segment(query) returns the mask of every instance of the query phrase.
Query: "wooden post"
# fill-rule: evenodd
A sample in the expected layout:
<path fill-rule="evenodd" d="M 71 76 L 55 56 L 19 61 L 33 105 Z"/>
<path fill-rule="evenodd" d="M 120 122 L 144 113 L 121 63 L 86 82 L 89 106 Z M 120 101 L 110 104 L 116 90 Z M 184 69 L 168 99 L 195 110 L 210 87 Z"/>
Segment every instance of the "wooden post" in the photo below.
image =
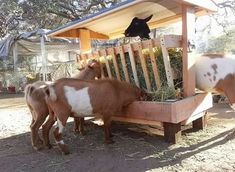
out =
<path fill-rule="evenodd" d="M 84 29 L 78 29 L 79 36 L 80 40 L 80 49 L 81 53 L 86 53 L 91 52 L 92 47 L 91 44 L 91 39 L 90 30 Z"/>
<path fill-rule="evenodd" d="M 208 115 L 207 117 L 207 112 L 202 112 L 205 114 L 203 116 L 197 119 L 192 122 L 193 126 L 194 131 L 195 130 L 199 130 L 204 129 L 207 125 L 207 121 Z"/>
<path fill-rule="evenodd" d="M 194 39 L 195 29 L 195 9 L 186 5 L 182 5 L 182 36 L 183 56 L 183 91 L 184 97 L 186 97 L 191 96 L 195 94 L 195 74 L 194 63 L 195 59 L 194 58 L 193 53 L 188 52 L 188 41 L 192 41 Z"/>
<path fill-rule="evenodd" d="M 164 135 L 165 141 L 172 143 L 174 143 L 174 144 L 178 142 L 180 140 L 181 136 L 181 123 L 176 123 L 178 124 L 173 123 L 169 123 L 165 122 L 163 123 L 164 131 Z"/>
<path fill-rule="evenodd" d="M 46 81 L 47 79 L 47 75 L 46 77 L 47 73 L 47 55 L 45 45 L 44 35 L 41 35 L 40 40 L 41 45 L 41 49 L 42 63 L 43 77 L 43 81 Z"/>
<path fill-rule="evenodd" d="M 14 68 L 14 72 L 18 71 L 17 70 L 17 66 L 18 56 L 18 46 L 17 41 L 16 41 L 13 46 L 13 54 Z"/>

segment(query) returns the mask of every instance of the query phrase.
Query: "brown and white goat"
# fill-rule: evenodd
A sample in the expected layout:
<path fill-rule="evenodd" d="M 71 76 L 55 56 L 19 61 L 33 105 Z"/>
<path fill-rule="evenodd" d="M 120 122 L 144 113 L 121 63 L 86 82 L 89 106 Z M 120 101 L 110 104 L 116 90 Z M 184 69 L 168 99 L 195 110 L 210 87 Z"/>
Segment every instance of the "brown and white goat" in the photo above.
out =
<path fill-rule="evenodd" d="M 102 118 L 104 123 L 105 143 L 112 143 L 110 136 L 110 128 L 111 116 L 112 116 L 122 111 L 124 107 L 128 106 L 130 104 L 134 101 L 141 100 L 146 94 L 144 91 L 137 87 L 128 83 L 110 79 L 100 80 L 86 81 L 69 78 L 66 78 L 57 80 L 54 84 L 49 86 L 45 88 L 45 92 L 47 96 L 47 103 L 54 113 L 49 115 L 55 116 L 49 119 L 57 119 L 57 125 L 54 131 L 54 136 L 56 141 L 62 152 L 65 154 L 69 153 L 68 148 L 64 143 L 62 137 L 62 131 L 66 124 L 68 118 L 72 113 L 74 116 L 81 117 L 94 116 Z"/>
<path fill-rule="evenodd" d="M 39 129 L 46 119 L 49 113 L 49 110 L 47 104 L 45 100 L 45 95 L 43 89 L 43 87 L 47 86 L 48 82 L 39 81 L 32 84 L 28 84 L 25 89 L 25 96 L 27 105 L 32 115 L 32 121 L 30 126 L 31 130 L 31 142 L 33 147 L 37 150 L 41 148 L 43 142 L 40 138 L 39 134 L 38 133 Z M 89 61 L 87 66 L 83 69 L 82 69 L 78 75 L 74 76 L 74 78 L 83 79 L 94 79 L 95 77 L 100 78 L 101 76 L 101 71 L 100 64 L 99 62 L 95 60 L 90 60 L 92 61 Z M 49 130 L 52 126 L 55 123 L 50 119 L 49 118 L 43 126 L 43 135 L 44 145 L 50 148 L 51 146 L 49 142 Z M 82 118 L 75 118 L 74 128 L 76 132 L 79 131 L 82 135 L 83 131 L 83 125 L 84 119 Z"/>
<path fill-rule="evenodd" d="M 32 84 L 28 84 L 25 88 L 25 95 L 26 103 L 31 113 L 32 117 L 30 128 L 31 130 L 31 141 L 33 148 L 37 150 L 40 149 L 43 143 L 43 142 L 40 138 L 38 131 L 41 126 L 44 122 L 49 113 L 49 110 L 47 104 L 45 100 L 45 95 L 42 88 L 51 83 L 49 83 L 41 81 L 39 81 Z"/>
<path fill-rule="evenodd" d="M 206 54 L 201 56 L 197 59 L 197 60 L 195 64 L 196 68 L 196 87 L 201 90 L 208 92 L 219 93 L 223 93 L 228 99 L 233 109 L 235 109 L 235 60 L 235 56 L 233 55 L 211 54 Z"/>

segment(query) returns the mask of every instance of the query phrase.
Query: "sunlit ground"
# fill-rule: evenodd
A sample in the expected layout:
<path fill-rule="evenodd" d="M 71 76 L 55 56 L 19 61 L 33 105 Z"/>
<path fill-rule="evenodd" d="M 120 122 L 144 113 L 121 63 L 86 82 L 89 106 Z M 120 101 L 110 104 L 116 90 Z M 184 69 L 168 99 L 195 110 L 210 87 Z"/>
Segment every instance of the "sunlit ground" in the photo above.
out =
<path fill-rule="evenodd" d="M 96 170 L 110 171 L 110 169 L 117 169 L 111 171 L 133 171 L 137 172 L 148 171 L 166 172 L 177 171 L 206 171 L 210 172 L 221 171 L 235 171 L 235 136 L 234 132 L 235 128 L 235 114 L 229 106 L 225 104 L 216 104 L 209 112 L 208 128 L 195 132 L 189 131 L 183 132 L 182 141 L 178 144 L 174 145 L 165 143 L 162 137 L 154 135 L 137 134 L 144 128 L 134 125 L 124 125 L 126 126 L 117 125 L 113 126 L 115 144 L 106 147 L 103 143 L 103 133 L 102 129 L 90 124 L 86 126 L 87 135 L 83 137 L 79 136 L 75 136 L 72 132 L 72 125 L 70 125 L 70 129 L 65 132 L 65 141 L 70 144 L 72 154 L 65 157 L 61 156 L 56 146 L 50 150 L 43 150 L 39 152 L 34 151 L 31 147 L 30 141 L 29 128 L 31 121 L 31 115 L 26 105 L 23 97 L 11 99 L 0 99 L 0 139 L 2 146 L 0 152 L 0 164 L 7 170 L 11 169 L 8 163 L 15 167 L 20 167 L 21 171 L 33 171 L 32 166 L 40 171 L 62 171 L 60 164 L 67 163 L 66 169 L 70 169 L 77 164 L 77 167 L 84 163 L 82 170 L 88 171 L 86 162 L 92 162 Z M 79 159 L 80 163 L 74 162 L 75 159 Z M 25 165 L 16 163 L 23 161 Z M 104 158 L 108 163 L 102 161 Z M 70 117 L 69 121 L 74 120 Z M 40 167 L 37 163 L 41 163 Z M 14 159 L 14 164 L 11 163 Z M 37 164 L 32 163 L 35 161 Z M 31 159 L 35 160 L 32 162 Z"/>

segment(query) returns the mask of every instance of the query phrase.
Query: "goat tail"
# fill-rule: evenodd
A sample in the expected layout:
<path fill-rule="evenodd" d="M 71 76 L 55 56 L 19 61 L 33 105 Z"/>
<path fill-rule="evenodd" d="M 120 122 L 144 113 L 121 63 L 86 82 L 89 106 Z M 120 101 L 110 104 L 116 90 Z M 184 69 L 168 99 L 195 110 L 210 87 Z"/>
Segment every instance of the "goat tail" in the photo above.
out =
<path fill-rule="evenodd" d="M 57 96 L 53 85 L 54 84 L 49 85 L 45 87 L 45 91 L 46 95 L 50 100 L 55 101 L 57 100 Z"/>

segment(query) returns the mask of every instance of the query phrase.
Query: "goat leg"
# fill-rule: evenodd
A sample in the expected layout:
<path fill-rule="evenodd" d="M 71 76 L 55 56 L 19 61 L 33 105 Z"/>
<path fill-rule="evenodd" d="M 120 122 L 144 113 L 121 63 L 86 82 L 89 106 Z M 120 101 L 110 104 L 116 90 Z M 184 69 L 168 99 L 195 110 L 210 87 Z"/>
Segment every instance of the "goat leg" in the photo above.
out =
<path fill-rule="evenodd" d="M 105 140 L 105 144 L 111 144 L 115 142 L 111 139 L 112 134 L 111 133 L 110 127 L 111 123 L 110 117 L 103 117 L 104 127 Z"/>
<path fill-rule="evenodd" d="M 66 155 L 70 153 L 68 147 L 64 142 L 62 137 L 62 133 L 63 129 L 65 126 L 66 122 L 68 118 L 66 115 L 66 119 L 64 118 L 63 122 L 57 118 L 57 125 L 53 133 L 54 133 L 54 135 L 56 142 L 58 145 L 63 154 Z"/>
<path fill-rule="evenodd" d="M 77 133 L 81 133 L 79 134 L 84 135 L 84 118 L 76 117 L 74 117 L 74 132 Z"/>
<path fill-rule="evenodd" d="M 40 137 L 38 133 L 39 129 L 45 120 L 46 117 L 41 115 L 37 115 L 37 117 L 34 121 L 33 119 L 32 122 L 30 126 L 31 130 L 32 144 L 32 145 L 35 150 L 40 150 L 42 148 L 43 142 Z"/>
<path fill-rule="evenodd" d="M 42 127 L 42 131 L 44 143 L 44 146 L 48 148 L 48 149 L 52 148 L 52 145 L 50 144 L 49 135 L 50 130 L 55 122 L 54 117 L 53 115 L 50 115 L 46 122 Z"/>

